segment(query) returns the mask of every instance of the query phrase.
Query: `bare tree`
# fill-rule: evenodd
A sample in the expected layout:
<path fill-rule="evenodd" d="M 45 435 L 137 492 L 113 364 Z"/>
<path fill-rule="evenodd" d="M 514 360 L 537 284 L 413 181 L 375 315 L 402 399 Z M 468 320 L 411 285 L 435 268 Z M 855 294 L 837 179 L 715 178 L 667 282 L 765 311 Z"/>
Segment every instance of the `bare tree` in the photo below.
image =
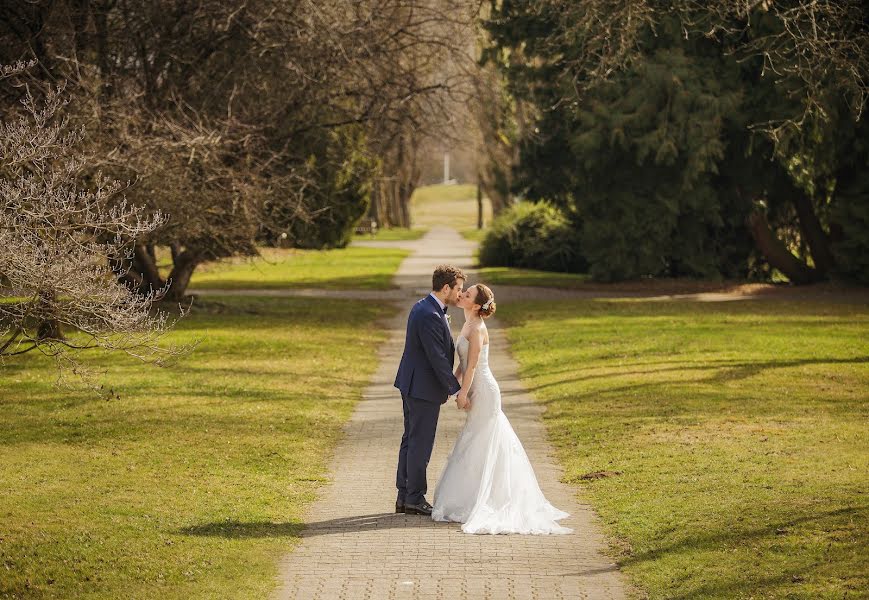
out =
<path fill-rule="evenodd" d="M 134 203 L 172 216 L 168 226 L 141 238 L 130 260 L 127 281 L 144 292 L 171 283 L 166 298 L 177 300 L 183 296 L 196 265 L 236 254 L 256 254 L 257 238 L 270 239 L 293 229 L 290 223 L 332 214 L 336 182 L 328 180 L 351 160 L 340 139 L 330 133 L 344 129 L 362 130 L 368 141 L 368 151 L 380 166 L 378 197 L 385 197 L 395 220 L 407 223 L 407 203 L 420 175 L 415 155 L 421 138 L 451 119 L 450 107 L 461 101 L 472 56 L 465 51 L 475 12 L 473 0 L 294 0 L 230 0 L 218 3 L 193 3 L 177 0 L 147 2 L 103 0 L 35 0 L 26 4 L 0 7 L 0 58 L 37 57 L 40 69 L 32 84 L 44 87 L 57 78 L 74 81 L 78 112 L 71 117 L 94 134 L 87 137 L 105 172 L 117 179 L 134 181 L 127 193 Z M 171 274 L 161 273 L 156 260 L 159 246 L 171 248 Z"/>
<path fill-rule="evenodd" d="M 856 120 L 860 119 L 869 94 L 869 26 L 865 2 L 858 0 L 793 0 L 789 1 L 755 0 L 698 2 L 694 0 L 685 0 L 681 3 L 681 12 L 686 34 L 696 33 L 720 38 L 729 45 L 737 58 L 742 59 L 751 56 L 763 58 L 764 73 L 778 80 L 791 80 L 799 82 L 796 87 L 804 110 L 801 115 L 753 125 L 779 140 L 786 128 L 801 128 L 807 119 L 826 117 L 831 89 L 846 99 Z M 773 17 L 774 27 L 758 27 L 758 17 L 765 14 Z"/>
<path fill-rule="evenodd" d="M 383 54 L 375 63 L 376 69 L 368 78 L 373 84 L 371 102 L 374 112 L 368 123 L 372 150 L 382 164 L 382 176 L 378 181 L 372 201 L 379 220 L 387 225 L 409 226 L 411 220 L 410 199 L 421 178 L 420 152 L 426 140 L 448 141 L 473 143 L 473 136 L 468 136 L 468 129 L 472 124 L 468 108 L 474 101 L 473 77 L 476 72 L 475 55 L 476 20 L 480 3 L 466 0 L 369 0 L 369 10 L 382 16 L 374 38 L 365 43 Z"/>
<path fill-rule="evenodd" d="M 166 220 L 161 214 L 146 215 L 144 210 L 118 197 L 123 185 L 95 173 L 89 187 L 81 186 L 82 174 L 90 162 L 82 150 L 83 128 L 71 128 L 67 119 L 60 116 L 66 102 L 62 86 L 51 88 L 42 100 L 37 100 L 29 90 L 24 95 L 19 116 L 0 122 L 0 359 L 36 350 L 55 358 L 59 365 L 82 371 L 77 352 L 90 348 L 114 350 L 157 362 L 176 353 L 178 349 L 161 347 L 157 341 L 170 325 L 168 314 L 152 312 L 152 305 L 164 290 L 151 290 L 143 296 L 118 282 L 118 273 L 111 268 L 109 260 L 127 255 L 137 237 L 154 232 Z M 27 66 L 22 63 L 2 70 L 6 78 L 20 74 Z"/>

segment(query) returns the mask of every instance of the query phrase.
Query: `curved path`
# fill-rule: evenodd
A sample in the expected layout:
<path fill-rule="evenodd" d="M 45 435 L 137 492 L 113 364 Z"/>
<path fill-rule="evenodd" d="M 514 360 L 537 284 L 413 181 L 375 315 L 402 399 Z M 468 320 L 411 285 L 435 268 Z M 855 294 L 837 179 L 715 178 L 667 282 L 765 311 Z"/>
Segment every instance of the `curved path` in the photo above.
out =
<path fill-rule="evenodd" d="M 544 492 L 554 505 L 572 514 L 564 523 L 576 532 L 567 536 L 466 535 L 454 524 L 435 523 L 426 517 L 392 513 L 395 496 L 394 473 L 403 422 L 399 392 L 391 386 L 403 347 L 405 320 L 411 303 L 429 291 L 431 271 L 439 262 L 471 267 L 474 245 L 449 228 L 433 228 L 420 240 L 401 243 L 414 251 L 401 265 L 394 281 L 401 289 L 388 295 L 395 304 L 395 314 L 383 325 L 390 330 L 390 339 L 379 349 L 379 368 L 345 429 L 346 435 L 336 450 L 331 469 L 331 481 L 308 510 L 301 544 L 281 560 L 277 599 L 397 599 L 401 598 L 500 599 L 617 599 L 625 597 L 626 584 L 612 560 L 603 554 L 606 544 L 590 507 L 576 500 L 576 490 L 560 482 L 561 472 L 551 453 L 540 418 L 540 409 L 519 384 L 516 365 L 507 352 L 507 342 L 496 321 L 490 323 L 493 370 L 502 388 L 504 409 L 530 456 Z M 442 408 L 433 456 L 429 468 L 429 498 L 465 416 L 449 402 Z M 461 325 L 461 313 L 452 309 L 454 334 Z"/>

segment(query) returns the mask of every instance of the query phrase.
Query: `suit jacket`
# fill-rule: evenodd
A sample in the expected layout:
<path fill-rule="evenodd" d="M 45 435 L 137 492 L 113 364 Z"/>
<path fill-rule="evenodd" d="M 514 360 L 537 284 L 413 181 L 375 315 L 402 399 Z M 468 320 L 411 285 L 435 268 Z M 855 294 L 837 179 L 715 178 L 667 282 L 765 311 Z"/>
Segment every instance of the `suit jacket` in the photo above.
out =
<path fill-rule="evenodd" d="M 409 396 L 433 402 L 445 403 L 448 397 L 461 389 L 453 371 L 455 347 L 450 330 L 442 309 L 431 295 L 427 295 L 413 306 L 408 317 L 405 346 L 394 385 L 405 396 Z"/>

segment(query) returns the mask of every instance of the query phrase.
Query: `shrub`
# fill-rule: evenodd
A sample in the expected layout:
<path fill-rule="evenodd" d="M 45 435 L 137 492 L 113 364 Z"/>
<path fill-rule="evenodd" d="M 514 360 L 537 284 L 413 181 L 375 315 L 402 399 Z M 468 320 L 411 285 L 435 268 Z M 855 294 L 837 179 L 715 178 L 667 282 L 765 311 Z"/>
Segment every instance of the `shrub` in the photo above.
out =
<path fill-rule="evenodd" d="M 481 243 L 479 258 L 482 266 L 503 266 L 567 272 L 585 272 L 588 266 L 579 249 L 579 238 L 576 227 L 562 211 L 547 202 L 532 203 L 521 202 L 508 209 L 495 220 Z"/>

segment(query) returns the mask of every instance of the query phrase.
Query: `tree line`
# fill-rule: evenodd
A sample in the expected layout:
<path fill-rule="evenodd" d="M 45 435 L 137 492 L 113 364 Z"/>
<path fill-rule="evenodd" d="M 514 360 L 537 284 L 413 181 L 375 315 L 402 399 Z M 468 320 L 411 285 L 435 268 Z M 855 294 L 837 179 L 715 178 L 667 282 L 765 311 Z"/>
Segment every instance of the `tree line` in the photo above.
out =
<path fill-rule="evenodd" d="M 53 354 L 73 345 L 61 338 L 61 324 L 91 334 L 84 347 L 146 347 L 167 323 L 146 318 L 154 302 L 183 300 L 193 271 L 203 263 L 237 255 L 255 255 L 259 245 L 281 243 L 317 248 L 346 245 L 358 220 L 371 209 L 386 224 L 409 226 L 409 200 L 419 176 L 417 150 L 423 137 L 450 124 L 453 106 L 466 102 L 471 89 L 467 76 L 473 62 L 467 43 L 477 10 L 472 2 L 458 0 L 230 0 L 206 3 L 188 0 L 36 0 L 0 4 L 0 138 L 0 181 L 5 190 L 0 206 L 0 288 L 9 301 L 0 303 L 0 355 L 28 351 L 54 341 Z M 163 248 L 170 266 L 168 276 L 157 262 Z"/>

